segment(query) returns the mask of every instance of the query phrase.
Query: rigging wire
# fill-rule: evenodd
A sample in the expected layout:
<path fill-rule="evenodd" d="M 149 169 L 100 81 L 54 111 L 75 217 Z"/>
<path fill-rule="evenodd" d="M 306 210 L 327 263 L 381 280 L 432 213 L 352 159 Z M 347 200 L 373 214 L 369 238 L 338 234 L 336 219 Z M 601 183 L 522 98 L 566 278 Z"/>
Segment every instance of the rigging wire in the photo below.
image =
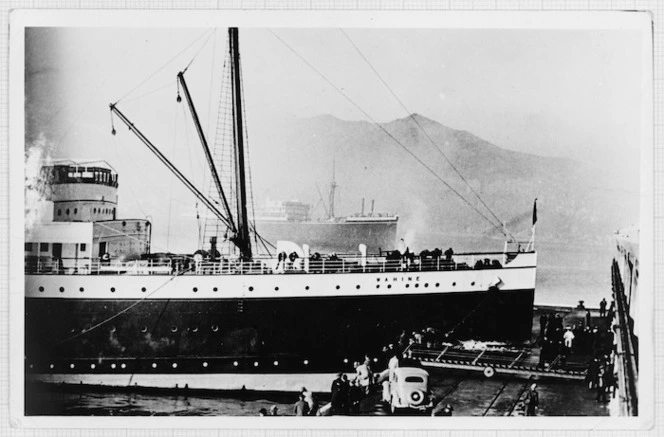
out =
<path fill-rule="evenodd" d="M 271 29 L 267 29 L 294 54 L 332 87 L 336 91 L 341 95 L 358 110 L 370 120 L 389 137 L 402 148 L 425 168 L 437 179 L 449 189 L 486 221 L 504 235 L 506 235 L 502 227 L 497 225 L 461 194 L 442 178 L 428 165 L 379 123 L 360 106 L 330 80 L 314 66 L 296 51 L 284 40 Z"/>
<path fill-rule="evenodd" d="M 188 68 L 189 68 L 200 53 L 207 44 L 207 43 L 212 36 L 217 34 L 216 33 L 217 30 L 216 27 L 204 42 L 199 49 L 194 55 L 182 72 L 182 73 L 186 72 Z"/>
<path fill-rule="evenodd" d="M 484 201 L 477 192 L 447 156 L 436 142 L 431 137 L 429 134 L 409 110 L 402 101 L 366 57 L 343 29 L 339 29 L 356 51 L 374 73 L 385 87 L 396 100 L 404 110 L 408 114 L 410 118 L 424 134 L 429 141 L 468 187 L 475 196 L 489 212 L 497 222 L 502 224 L 503 222 Z M 511 238 L 516 241 L 515 237 L 506 228 L 505 230 L 509 233 Z"/>
<path fill-rule="evenodd" d="M 117 105 L 121 101 L 147 82 L 153 77 L 160 72 L 167 66 L 183 53 L 204 37 L 204 36 L 211 31 L 207 30 L 176 54 L 150 75 L 136 86 L 130 90 L 116 101 L 113 105 Z M 193 62 L 193 60 L 189 63 Z"/>

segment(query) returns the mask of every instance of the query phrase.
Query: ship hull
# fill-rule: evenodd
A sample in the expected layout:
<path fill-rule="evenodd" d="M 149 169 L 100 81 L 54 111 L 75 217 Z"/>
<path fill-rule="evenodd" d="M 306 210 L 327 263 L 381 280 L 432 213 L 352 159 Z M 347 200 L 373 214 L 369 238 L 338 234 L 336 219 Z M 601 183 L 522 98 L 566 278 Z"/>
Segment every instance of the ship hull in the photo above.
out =
<path fill-rule="evenodd" d="M 381 358 L 380 349 L 389 344 L 396 344 L 400 333 L 432 328 L 438 333 L 437 342 L 447 332 L 451 337 L 511 341 L 528 341 L 531 331 L 535 276 L 535 267 L 517 266 L 512 268 L 478 270 L 326 274 L 192 276 L 138 275 L 26 275 L 26 373 L 29 380 L 109 385 L 128 385 L 232 390 L 236 389 L 285 390 L 295 381 L 303 381 L 315 374 L 328 385 L 330 375 L 340 371 L 353 372 L 352 362 L 366 356 Z"/>
<path fill-rule="evenodd" d="M 353 222 L 299 222 L 277 221 L 257 221 L 256 226 L 258 231 L 263 238 L 273 243 L 280 240 L 291 241 L 300 245 L 306 244 L 310 246 L 312 252 L 357 252 L 359 243 L 366 244 L 368 253 L 377 253 L 381 250 L 392 250 L 396 248 L 397 226 L 398 221 L 394 220 L 381 222 L 377 221 Z"/>

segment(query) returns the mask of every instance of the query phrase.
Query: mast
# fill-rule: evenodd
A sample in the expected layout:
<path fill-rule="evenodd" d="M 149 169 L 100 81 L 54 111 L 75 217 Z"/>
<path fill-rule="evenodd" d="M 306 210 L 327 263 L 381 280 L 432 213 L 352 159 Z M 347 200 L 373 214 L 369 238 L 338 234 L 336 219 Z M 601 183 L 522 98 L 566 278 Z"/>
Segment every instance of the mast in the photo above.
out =
<path fill-rule="evenodd" d="M 236 191 L 238 208 L 237 221 L 237 233 L 234 243 L 238 246 L 242 259 L 251 259 L 252 255 L 247 208 L 247 200 L 245 166 L 244 153 L 244 136 L 242 98 L 242 88 L 240 64 L 238 30 L 237 28 L 229 28 L 229 45 L 231 64 L 231 74 L 233 93 L 233 130 L 237 161 L 236 159 L 237 188 Z"/>
<path fill-rule="evenodd" d="M 333 164 L 332 181 L 330 185 L 329 202 L 329 210 L 328 219 L 335 219 L 334 203 L 335 205 L 335 192 L 337 185 L 335 179 L 335 161 L 333 158 Z"/>

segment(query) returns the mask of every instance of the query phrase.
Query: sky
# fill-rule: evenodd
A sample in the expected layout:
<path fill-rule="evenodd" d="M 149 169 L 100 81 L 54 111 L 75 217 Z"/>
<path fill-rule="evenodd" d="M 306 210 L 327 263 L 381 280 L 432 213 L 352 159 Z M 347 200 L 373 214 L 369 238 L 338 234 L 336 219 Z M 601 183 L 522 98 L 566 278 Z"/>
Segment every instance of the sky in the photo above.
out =
<path fill-rule="evenodd" d="M 642 34 L 632 30 L 395 29 L 274 29 L 240 29 L 240 43 L 251 150 L 258 151 L 251 159 L 271 159 L 269 144 L 251 144 L 251 130 L 265 128 L 285 117 L 310 117 L 327 113 L 346 120 L 367 120 L 367 116 L 351 104 L 326 81 L 332 82 L 375 121 L 384 122 L 408 116 L 361 56 L 365 57 L 410 112 L 418 113 L 452 128 L 466 130 L 498 146 L 539 155 L 570 158 L 631 175 L 638 173 L 641 126 Z M 171 215 L 191 215 L 191 198 L 154 157 L 115 119 L 118 135 L 112 136 L 108 104 L 113 102 L 200 187 L 204 187 L 204 160 L 183 106 L 175 104 L 177 73 L 191 63 L 185 74 L 208 134 L 213 135 L 225 29 L 34 28 L 26 30 L 26 150 L 33 154 L 37 149 L 43 158 L 106 159 L 120 174 L 120 216 L 152 217 L 156 229 L 169 229 L 156 236 L 162 249 L 169 248 L 177 232 L 171 229 Z"/>

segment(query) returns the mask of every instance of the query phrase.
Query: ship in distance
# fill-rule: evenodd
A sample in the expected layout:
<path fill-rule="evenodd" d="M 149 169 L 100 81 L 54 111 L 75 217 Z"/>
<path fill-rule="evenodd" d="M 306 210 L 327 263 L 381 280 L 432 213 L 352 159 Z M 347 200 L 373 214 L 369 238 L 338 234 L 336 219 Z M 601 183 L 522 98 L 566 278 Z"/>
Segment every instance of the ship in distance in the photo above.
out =
<path fill-rule="evenodd" d="M 300 245 L 307 244 L 312 252 L 336 252 L 347 253 L 357 250 L 357 242 L 362 242 L 370 253 L 378 253 L 385 249 L 392 249 L 396 246 L 398 215 L 374 211 L 375 201 L 371 200 L 370 211 L 365 213 L 365 202 L 363 197 L 360 212 L 349 216 L 337 216 L 335 212 L 337 183 L 333 166 L 333 175 L 327 203 L 320 201 L 325 209 L 325 219 L 313 219 L 313 211 L 318 207 L 296 200 L 279 201 L 267 199 L 263 206 L 256 211 L 255 221 L 262 237 L 269 241 L 289 241 Z"/>
<path fill-rule="evenodd" d="M 152 225 L 149 220 L 117 218 L 118 173 L 107 163 L 67 161 L 44 164 L 42 176 L 46 198 L 52 203 L 52 218 L 25 230 L 25 369 L 27 381 L 98 386 L 180 388 L 215 390 L 299 390 L 302 384 L 315 391 L 328 391 L 333 375 L 340 371 L 353 372 L 353 360 L 376 356 L 403 331 L 430 329 L 448 339 L 479 338 L 521 342 L 530 338 L 536 278 L 537 255 L 533 241 L 526 247 L 505 244 L 504 250 L 470 253 L 436 250 L 415 253 L 384 249 L 378 254 L 358 240 L 350 253 L 317 253 L 306 244 L 285 243 L 275 249 L 261 234 L 260 224 L 250 218 L 249 164 L 247 160 L 238 28 L 229 28 L 225 65 L 233 109 L 227 115 L 234 176 L 230 181 L 222 179 L 202 128 L 183 71 L 177 75 L 180 93 L 175 104 L 186 104 L 208 163 L 213 188 L 209 196 L 202 193 L 158 148 L 117 103 L 110 105 L 112 119 L 125 125 L 215 216 L 223 232 L 206 237 L 206 246 L 190 256 L 151 252 Z"/>

